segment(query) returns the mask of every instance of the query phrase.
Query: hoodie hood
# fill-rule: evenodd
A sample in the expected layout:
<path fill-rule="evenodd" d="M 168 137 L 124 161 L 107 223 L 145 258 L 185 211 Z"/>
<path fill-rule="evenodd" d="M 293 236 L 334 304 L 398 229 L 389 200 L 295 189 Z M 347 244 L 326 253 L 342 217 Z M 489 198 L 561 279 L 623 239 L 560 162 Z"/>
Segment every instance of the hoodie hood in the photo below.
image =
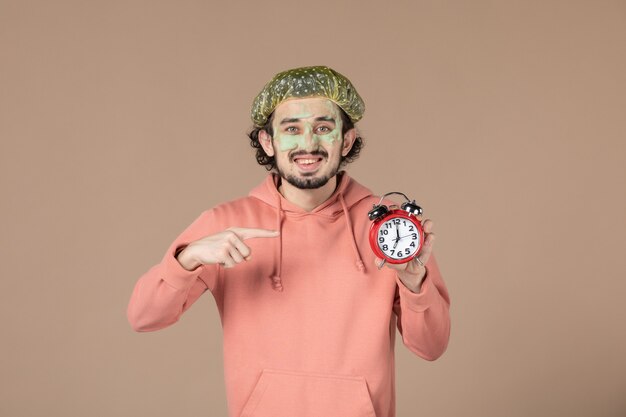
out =
<path fill-rule="evenodd" d="M 273 288 L 277 291 L 283 291 L 281 276 L 282 256 L 282 226 L 285 216 L 318 216 L 333 219 L 339 216 L 345 216 L 346 232 L 351 242 L 355 259 L 355 268 L 364 273 L 365 267 L 357 246 L 349 211 L 358 202 L 373 195 L 371 191 L 354 180 L 344 171 L 340 171 L 337 175 L 337 185 L 335 191 L 327 200 L 311 211 L 307 211 L 284 198 L 278 189 L 282 177 L 275 173 L 269 174 L 265 181 L 251 191 L 249 195 L 275 208 L 276 212 L 276 228 L 280 233 L 276 243 L 275 252 L 275 269 L 273 274 L 269 277 Z"/>

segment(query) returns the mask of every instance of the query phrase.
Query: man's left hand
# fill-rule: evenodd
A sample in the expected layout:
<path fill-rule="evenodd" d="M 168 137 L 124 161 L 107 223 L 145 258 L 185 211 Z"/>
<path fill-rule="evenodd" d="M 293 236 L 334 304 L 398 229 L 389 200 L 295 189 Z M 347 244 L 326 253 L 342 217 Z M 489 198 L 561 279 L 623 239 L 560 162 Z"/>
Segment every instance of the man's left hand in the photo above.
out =
<path fill-rule="evenodd" d="M 422 282 L 426 274 L 426 270 L 425 266 L 431 254 L 435 236 L 432 232 L 433 222 L 429 219 L 425 219 L 422 224 L 425 236 L 424 243 L 419 255 L 409 262 L 402 264 L 393 264 L 385 262 L 386 266 L 397 271 L 398 276 L 404 285 L 413 292 L 418 293 L 420 292 Z M 381 264 L 382 260 L 376 256 L 375 261 L 377 268 Z M 419 259 L 423 265 L 416 260 Z M 417 218 L 421 220 L 420 216 Z"/>

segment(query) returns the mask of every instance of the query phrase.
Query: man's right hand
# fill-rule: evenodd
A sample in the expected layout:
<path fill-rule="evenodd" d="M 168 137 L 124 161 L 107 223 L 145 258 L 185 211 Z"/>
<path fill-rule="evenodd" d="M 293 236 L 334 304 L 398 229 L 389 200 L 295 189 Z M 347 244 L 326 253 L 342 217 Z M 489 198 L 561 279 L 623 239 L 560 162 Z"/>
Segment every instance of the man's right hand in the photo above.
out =
<path fill-rule="evenodd" d="M 244 240 L 252 238 L 267 238 L 279 236 L 279 231 L 253 228 L 231 227 L 219 233 L 202 238 L 191 243 L 183 250 L 178 254 L 177 259 L 182 267 L 190 271 L 195 269 L 202 264 L 220 264 L 226 268 L 230 268 L 241 262 L 249 260 L 251 256 L 250 248 L 244 244 Z"/>

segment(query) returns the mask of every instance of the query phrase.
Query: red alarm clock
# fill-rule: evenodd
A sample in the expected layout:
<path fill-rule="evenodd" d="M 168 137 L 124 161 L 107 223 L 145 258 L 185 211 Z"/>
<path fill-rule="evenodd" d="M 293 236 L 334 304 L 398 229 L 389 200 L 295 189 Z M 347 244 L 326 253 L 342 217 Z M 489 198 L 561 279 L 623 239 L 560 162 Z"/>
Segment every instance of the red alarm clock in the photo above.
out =
<path fill-rule="evenodd" d="M 424 242 L 424 233 L 421 221 L 416 217 L 422 214 L 422 209 L 417 204 L 402 193 L 392 192 L 382 196 L 380 202 L 369 211 L 368 216 L 372 223 L 370 228 L 369 239 L 371 247 L 375 254 L 385 262 L 396 264 L 407 263 L 419 254 Z M 400 207 L 393 205 L 388 207 L 381 204 L 383 199 L 390 194 L 400 194 L 407 200 Z"/>

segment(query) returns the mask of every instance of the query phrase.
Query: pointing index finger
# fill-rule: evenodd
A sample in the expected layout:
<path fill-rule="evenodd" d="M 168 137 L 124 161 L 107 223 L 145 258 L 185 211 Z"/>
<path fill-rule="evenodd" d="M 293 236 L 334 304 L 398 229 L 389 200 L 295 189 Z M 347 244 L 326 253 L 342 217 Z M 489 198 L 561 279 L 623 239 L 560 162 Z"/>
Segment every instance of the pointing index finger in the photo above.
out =
<path fill-rule="evenodd" d="M 234 227 L 230 229 L 234 232 L 243 240 L 253 238 L 267 238 L 276 237 L 280 234 L 278 231 L 265 229 L 256 228 Z"/>

